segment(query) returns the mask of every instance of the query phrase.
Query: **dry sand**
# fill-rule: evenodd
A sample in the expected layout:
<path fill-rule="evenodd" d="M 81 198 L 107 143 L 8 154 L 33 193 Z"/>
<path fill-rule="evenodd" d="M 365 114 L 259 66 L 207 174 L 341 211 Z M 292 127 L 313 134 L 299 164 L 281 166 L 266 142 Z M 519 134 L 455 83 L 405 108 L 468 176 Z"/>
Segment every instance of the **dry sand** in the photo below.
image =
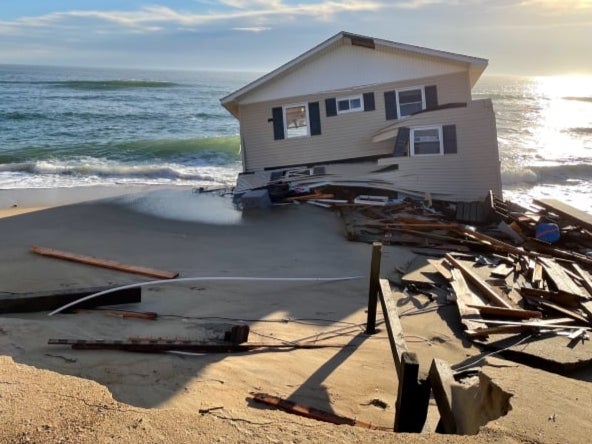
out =
<path fill-rule="evenodd" d="M 340 442 L 587 442 L 592 430 L 589 420 L 592 398 L 591 383 L 559 376 L 506 361 L 489 358 L 482 372 L 481 391 L 467 392 L 463 403 L 476 414 L 466 420 L 473 425 L 500 416 L 493 406 L 509 398 L 509 413 L 488 423 L 475 436 L 400 435 L 348 426 L 333 426 L 260 406 L 249 400 L 250 392 L 265 392 L 382 427 L 392 427 L 397 384 L 387 337 L 383 325 L 373 337 L 364 334 L 371 246 L 345 241 L 341 220 L 331 211 L 304 205 L 281 207 L 246 214 L 236 213 L 228 198 L 208 194 L 195 194 L 188 190 L 159 190 L 58 207 L 0 219 L 0 292 L 13 293 L 126 284 L 147 280 L 139 276 L 36 256 L 27 250 L 32 244 L 178 272 L 181 277 L 255 277 L 278 278 L 361 277 L 337 282 L 205 280 L 144 287 L 141 303 L 115 307 L 159 313 L 158 321 L 116 318 L 95 312 L 49 316 L 45 313 L 4 315 L 0 320 L 0 442 L 320 442 L 329 439 Z M 49 338 L 88 339 L 125 339 L 132 336 L 201 339 L 218 337 L 239 321 L 250 324 L 250 341 L 295 341 L 307 338 L 342 346 L 338 348 L 200 355 L 146 354 L 115 351 L 85 351 L 46 345 Z M 469 363 L 481 352 L 463 339 L 453 305 L 437 307 L 426 299 L 402 298 L 398 303 L 409 348 L 418 354 L 423 373 L 435 356 L 451 363 Z M 416 256 L 404 248 L 384 247 L 381 275 L 417 262 Z M 434 429 L 439 418 L 432 400 L 426 431 Z M 426 307 L 435 309 L 417 314 L 416 309 Z M 386 408 L 376 407 L 374 400 L 385 402 Z"/>

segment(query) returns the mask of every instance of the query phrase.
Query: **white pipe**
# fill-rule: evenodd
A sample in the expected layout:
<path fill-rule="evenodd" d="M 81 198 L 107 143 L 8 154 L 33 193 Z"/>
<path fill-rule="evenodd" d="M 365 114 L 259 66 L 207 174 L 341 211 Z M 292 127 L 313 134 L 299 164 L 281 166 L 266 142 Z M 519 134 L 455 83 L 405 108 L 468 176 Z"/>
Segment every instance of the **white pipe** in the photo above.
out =
<path fill-rule="evenodd" d="M 48 316 L 52 316 L 82 302 L 107 294 L 117 291 L 153 285 L 168 284 L 183 282 L 209 281 L 283 281 L 319 282 L 318 281 L 326 282 L 358 279 L 364 276 L 356 276 L 354 277 L 324 278 L 276 278 L 254 277 L 194 277 L 149 281 L 122 286 L 109 289 L 92 294 L 67 304 L 51 312 Z"/>

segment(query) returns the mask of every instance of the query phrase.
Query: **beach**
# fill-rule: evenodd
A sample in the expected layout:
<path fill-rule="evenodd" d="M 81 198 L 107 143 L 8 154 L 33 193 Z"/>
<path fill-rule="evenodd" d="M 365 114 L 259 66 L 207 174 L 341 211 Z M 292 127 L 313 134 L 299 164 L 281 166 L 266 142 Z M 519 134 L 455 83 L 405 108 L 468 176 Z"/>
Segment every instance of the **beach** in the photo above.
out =
<path fill-rule="evenodd" d="M 116 317 L 100 311 L 84 311 L 72 314 L 20 313 L 2 315 L 0 342 L 0 392 L 3 402 L 0 442 L 317 442 L 330 439 L 340 442 L 381 442 L 394 439 L 391 432 L 327 424 L 262 406 L 252 401 L 252 392 L 263 392 L 387 429 L 393 425 L 397 380 L 380 309 L 378 333 L 365 335 L 371 245 L 346 241 L 342 222 L 337 213 L 307 205 L 291 205 L 242 213 L 236 210 L 228 196 L 160 187 L 147 190 L 104 190 L 94 195 L 88 188 L 72 200 L 76 190 L 63 194 L 54 189 L 56 206 L 41 208 L 24 192 L 2 195 L 7 217 L 0 219 L 2 293 L 8 294 L 132 284 L 148 281 L 147 277 L 34 255 L 28 248 L 35 245 L 180 273 L 177 282 L 142 287 L 142 303 L 113 306 L 118 309 L 157 313 L 157 320 Z M 439 415 L 432 399 L 425 434 L 396 436 L 399 442 L 417 442 L 418 436 L 431 442 L 556 442 L 586 442 L 591 430 L 587 414 L 592 398 L 588 375 L 573 380 L 490 356 L 482 368 L 484 392 L 471 395 L 476 417 L 467 419 L 472 425 L 491 419 L 476 436 L 450 436 L 434 434 Z M 482 353 L 463 338 L 454 306 L 411 297 L 399 299 L 398 308 L 409 347 L 418 355 L 421 373 L 427 373 L 432 358 L 471 365 Z M 132 337 L 204 340 L 219 338 L 235 324 L 250 325 L 249 342 L 290 343 L 306 340 L 334 347 L 311 349 L 264 350 L 236 353 L 181 354 L 72 349 L 64 345 L 47 345 L 49 339 L 89 340 L 94 339 L 118 340 Z M 381 277 L 422 264 L 423 259 L 402 247 L 384 246 L 382 256 Z M 510 409 L 504 417 L 495 412 L 496 392 L 509 394 Z M 38 210 L 16 214 L 26 208 Z"/>

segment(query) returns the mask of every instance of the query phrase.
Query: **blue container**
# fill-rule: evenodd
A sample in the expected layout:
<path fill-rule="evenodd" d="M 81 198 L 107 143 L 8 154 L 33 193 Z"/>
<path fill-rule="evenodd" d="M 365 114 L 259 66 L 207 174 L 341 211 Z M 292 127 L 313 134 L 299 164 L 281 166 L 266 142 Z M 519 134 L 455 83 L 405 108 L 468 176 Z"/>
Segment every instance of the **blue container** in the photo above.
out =
<path fill-rule="evenodd" d="M 558 225 L 554 223 L 540 223 L 536 226 L 535 233 L 536 239 L 545 242 L 549 243 L 553 243 L 557 242 L 560 238 L 560 231 Z"/>

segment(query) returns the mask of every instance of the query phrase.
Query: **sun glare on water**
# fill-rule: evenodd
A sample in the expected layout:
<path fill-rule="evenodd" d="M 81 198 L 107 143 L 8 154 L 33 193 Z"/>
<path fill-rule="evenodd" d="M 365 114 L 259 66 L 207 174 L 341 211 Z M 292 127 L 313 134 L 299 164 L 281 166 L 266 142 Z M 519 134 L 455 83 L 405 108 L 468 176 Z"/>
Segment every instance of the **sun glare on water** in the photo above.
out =
<path fill-rule="evenodd" d="M 565 161 L 579 162 L 592 156 L 592 135 L 590 130 L 592 126 L 592 76 L 551 76 L 549 77 L 536 77 L 532 85 L 532 95 L 537 101 L 536 112 L 533 116 L 534 141 L 538 149 L 538 155 L 541 162 Z M 572 137 L 573 133 L 578 133 L 581 137 Z"/>

